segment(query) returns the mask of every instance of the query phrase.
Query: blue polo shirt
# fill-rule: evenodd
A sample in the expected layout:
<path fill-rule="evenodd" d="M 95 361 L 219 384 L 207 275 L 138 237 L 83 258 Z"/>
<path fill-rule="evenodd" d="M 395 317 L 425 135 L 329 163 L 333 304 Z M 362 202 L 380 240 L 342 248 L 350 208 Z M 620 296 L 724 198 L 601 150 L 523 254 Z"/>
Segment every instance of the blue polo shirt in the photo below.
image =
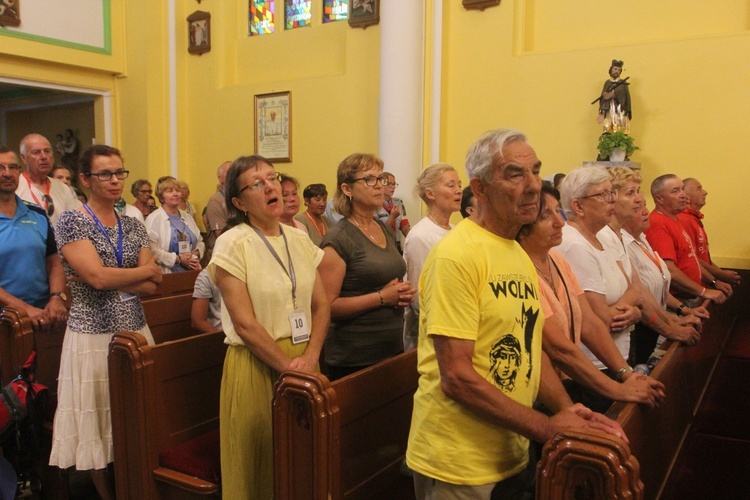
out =
<path fill-rule="evenodd" d="M 50 291 L 46 265 L 46 257 L 58 253 L 51 224 L 43 209 L 25 201 L 16 196 L 17 207 L 13 219 L 0 213 L 0 287 L 12 295 L 35 307 L 43 308 L 48 304 Z"/>

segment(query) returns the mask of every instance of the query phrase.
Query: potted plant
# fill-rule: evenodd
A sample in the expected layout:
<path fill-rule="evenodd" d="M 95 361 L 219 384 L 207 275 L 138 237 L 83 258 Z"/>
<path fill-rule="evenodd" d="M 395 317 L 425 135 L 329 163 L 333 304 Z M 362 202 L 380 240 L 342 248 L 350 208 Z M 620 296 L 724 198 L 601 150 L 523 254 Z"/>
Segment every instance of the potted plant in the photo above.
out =
<path fill-rule="evenodd" d="M 625 157 L 629 157 L 639 148 L 634 145 L 634 139 L 623 131 L 619 130 L 610 133 L 606 132 L 601 135 L 597 146 L 599 153 L 599 159 L 605 159 L 609 158 L 612 161 L 623 161 Z"/>

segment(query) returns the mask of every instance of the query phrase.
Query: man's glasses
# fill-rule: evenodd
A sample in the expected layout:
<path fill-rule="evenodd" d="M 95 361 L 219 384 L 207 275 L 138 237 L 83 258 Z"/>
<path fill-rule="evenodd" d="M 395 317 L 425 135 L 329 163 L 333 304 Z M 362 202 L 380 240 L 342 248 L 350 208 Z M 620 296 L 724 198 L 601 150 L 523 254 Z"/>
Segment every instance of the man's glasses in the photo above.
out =
<path fill-rule="evenodd" d="M 238 195 L 248 189 L 252 191 L 256 191 L 261 188 L 269 184 L 279 183 L 281 178 L 281 173 L 275 172 L 264 178 L 260 179 L 252 183 L 245 186 L 239 191 Z"/>
<path fill-rule="evenodd" d="M 5 165 L 0 164 L 0 170 L 5 171 L 7 171 L 12 173 L 16 173 L 21 172 L 22 168 L 21 166 L 17 164 L 13 164 Z"/>
<path fill-rule="evenodd" d="M 586 196 L 582 197 L 581 199 L 591 198 L 596 197 L 601 197 L 606 203 L 612 202 L 616 198 L 617 194 L 615 191 L 604 191 Z"/>
<path fill-rule="evenodd" d="M 388 177 L 386 176 L 377 177 L 368 175 L 364 177 L 355 179 L 351 182 L 364 181 L 365 185 L 369 187 L 375 187 L 379 183 L 384 186 L 389 185 Z"/>
<path fill-rule="evenodd" d="M 46 209 L 47 215 L 51 217 L 54 214 L 55 210 L 54 202 L 50 195 L 44 194 L 43 199 L 46 205 Z"/>
<path fill-rule="evenodd" d="M 83 174 L 88 177 L 95 176 L 99 181 L 104 182 L 111 180 L 113 174 L 118 180 L 123 180 L 127 178 L 129 174 L 129 170 L 119 170 L 115 172 L 106 171 L 95 173 L 91 172 Z"/>

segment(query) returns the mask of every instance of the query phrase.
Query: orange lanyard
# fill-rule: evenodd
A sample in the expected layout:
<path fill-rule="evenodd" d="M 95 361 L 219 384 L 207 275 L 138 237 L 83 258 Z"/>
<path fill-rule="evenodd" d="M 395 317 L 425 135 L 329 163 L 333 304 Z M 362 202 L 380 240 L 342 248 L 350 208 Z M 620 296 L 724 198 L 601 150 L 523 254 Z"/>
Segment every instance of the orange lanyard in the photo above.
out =
<path fill-rule="evenodd" d="M 305 214 L 311 222 L 315 228 L 316 231 L 321 237 L 326 235 L 327 230 L 325 224 L 326 223 L 321 222 L 322 228 L 323 229 L 320 228 L 314 219 L 307 210 L 306 212 L 305 210 Z"/>
<path fill-rule="evenodd" d="M 46 211 L 48 207 L 48 199 L 52 197 L 50 197 L 50 181 L 46 178 L 46 197 L 47 198 L 43 197 L 44 203 L 40 202 L 34 193 L 34 190 L 29 178 L 27 172 L 25 172 L 22 174 L 28 185 L 31 195 L 38 206 L 43 207 Z"/>
<path fill-rule="evenodd" d="M 664 278 L 664 272 L 661 267 L 658 257 L 652 254 L 646 249 L 644 244 L 640 241 L 636 241 L 638 246 L 644 253 L 654 264 L 659 270 Z"/>

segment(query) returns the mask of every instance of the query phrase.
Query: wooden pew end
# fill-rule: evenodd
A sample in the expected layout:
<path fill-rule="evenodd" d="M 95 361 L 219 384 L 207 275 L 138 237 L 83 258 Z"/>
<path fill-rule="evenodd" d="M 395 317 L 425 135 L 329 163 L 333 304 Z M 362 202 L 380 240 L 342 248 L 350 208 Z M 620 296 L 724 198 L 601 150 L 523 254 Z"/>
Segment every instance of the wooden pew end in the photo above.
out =
<path fill-rule="evenodd" d="M 556 499 L 595 498 L 622 499 L 642 498 L 644 485 L 640 479 L 640 467 L 636 458 L 631 454 L 629 446 L 623 441 L 615 437 L 599 431 L 571 429 L 560 433 L 544 445 L 542 457 L 537 467 L 536 495 L 537 499 Z"/>

